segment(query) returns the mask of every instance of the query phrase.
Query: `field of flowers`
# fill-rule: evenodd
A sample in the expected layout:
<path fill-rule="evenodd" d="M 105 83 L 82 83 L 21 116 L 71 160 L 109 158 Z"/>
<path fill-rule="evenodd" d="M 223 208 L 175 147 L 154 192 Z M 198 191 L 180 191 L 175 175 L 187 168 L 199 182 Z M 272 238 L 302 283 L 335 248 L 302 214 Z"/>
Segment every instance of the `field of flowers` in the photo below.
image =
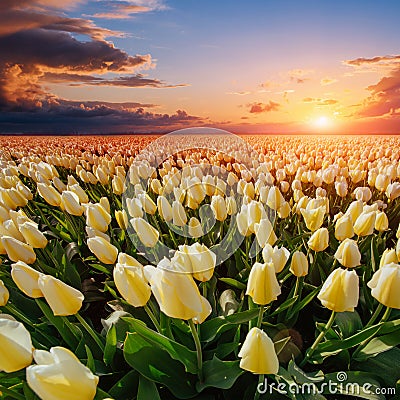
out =
<path fill-rule="evenodd" d="M 337 399 L 341 398 L 390 399 L 400 395 L 400 136 L 237 136 L 211 129 L 200 134 L 187 131 L 161 136 L 63 137 L 0 137 L 0 398 L 21 400 L 162 399 Z"/>

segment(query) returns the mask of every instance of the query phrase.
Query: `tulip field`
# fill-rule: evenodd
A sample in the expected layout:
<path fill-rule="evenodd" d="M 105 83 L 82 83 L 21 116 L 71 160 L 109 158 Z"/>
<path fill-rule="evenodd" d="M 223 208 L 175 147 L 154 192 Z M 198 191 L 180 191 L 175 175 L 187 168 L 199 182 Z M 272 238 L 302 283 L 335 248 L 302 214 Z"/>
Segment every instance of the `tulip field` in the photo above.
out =
<path fill-rule="evenodd" d="M 82 400 L 222 399 L 400 399 L 400 136 L 237 136 L 224 131 L 204 128 L 196 131 L 189 129 L 166 135 L 43 137 L 0 137 L 0 399 Z"/>

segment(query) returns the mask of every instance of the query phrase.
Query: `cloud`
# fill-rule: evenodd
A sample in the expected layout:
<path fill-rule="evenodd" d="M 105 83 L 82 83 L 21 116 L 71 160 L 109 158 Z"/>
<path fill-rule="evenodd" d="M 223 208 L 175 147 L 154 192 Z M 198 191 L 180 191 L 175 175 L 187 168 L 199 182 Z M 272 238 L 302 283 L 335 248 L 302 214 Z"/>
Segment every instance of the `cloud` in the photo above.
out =
<path fill-rule="evenodd" d="M 391 67 L 391 68 L 400 66 L 400 55 L 388 55 L 384 56 L 378 56 L 370 58 L 366 58 L 362 57 L 350 60 L 344 60 L 343 64 L 355 67 L 359 67 L 371 65 L 378 65 L 387 67 Z"/>
<path fill-rule="evenodd" d="M 326 78 L 321 79 L 320 82 L 321 86 L 325 86 L 330 85 L 334 83 L 338 82 L 338 80 L 333 78 L 326 77 Z"/>
<path fill-rule="evenodd" d="M 281 104 L 278 103 L 273 101 L 269 101 L 268 103 L 256 102 L 248 104 L 247 103 L 247 107 L 251 108 L 249 110 L 250 113 L 257 113 L 255 114 L 267 112 L 277 111 L 281 108 Z"/>
<path fill-rule="evenodd" d="M 313 74 L 315 70 L 305 69 L 294 69 L 289 71 L 288 72 L 288 73 L 290 81 L 293 81 L 299 84 L 305 83 L 306 81 L 310 80 L 309 75 Z"/>
<path fill-rule="evenodd" d="M 303 102 L 306 103 L 314 103 L 319 106 L 326 106 L 333 105 L 338 103 L 338 100 L 334 99 L 323 99 L 319 98 L 305 97 L 307 98 L 303 98 Z"/>
<path fill-rule="evenodd" d="M 236 95 L 241 96 L 248 95 L 252 93 L 251 91 L 237 91 L 235 92 L 227 92 L 226 94 L 232 95 Z"/>
<path fill-rule="evenodd" d="M 143 1 L 137 0 L 139 1 L 130 1 L 108 2 L 101 2 L 106 4 L 106 8 L 111 11 L 103 12 L 99 12 L 90 16 L 94 18 L 105 19 L 127 19 L 137 14 L 147 13 L 152 11 L 159 10 L 164 10 L 167 8 L 162 1 L 154 0 L 149 0 Z"/>

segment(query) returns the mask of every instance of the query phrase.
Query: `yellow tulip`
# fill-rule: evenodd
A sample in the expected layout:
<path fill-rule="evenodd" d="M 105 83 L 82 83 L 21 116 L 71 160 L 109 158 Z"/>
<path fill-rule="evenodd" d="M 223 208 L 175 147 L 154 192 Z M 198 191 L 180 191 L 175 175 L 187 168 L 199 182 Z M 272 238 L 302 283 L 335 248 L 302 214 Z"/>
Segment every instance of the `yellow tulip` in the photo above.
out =
<path fill-rule="evenodd" d="M 146 221 L 142 218 L 132 218 L 130 221 L 139 239 L 145 247 L 153 247 L 157 244 L 159 237 L 159 233 L 157 229 L 156 229 Z"/>
<path fill-rule="evenodd" d="M 2 280 L 0 280 L 0 306 L 4 306 L 7 304 L 9 297 L 9 292 L 7 288 L 4 284 Z"/>
<path fill-rule="evenodd" d="M 61 347 L 52 347 L 49 352 L 44 350 L 35 350 L 33 354 L 36 364 L 29 366 L 26 370 L 26 376 L 29 387 L 43 400 L 93 400 L 95 396 L 99 378 L 90 371 L 90 369 L 83 365 L 75 355 L 68 349 Z"/>
<path fill-rule="evenodd" d="M 249 275 L 246 292 L 247 295 L 251 296 L 254 303 L 261 305 L 269 304 L 271 301 L 276 300 L 278 295 L 281 293 L 281 289 L 277 280 L 274 265 L 271 263 L 265 263 L 263 264 L 256 262 L 252 267 Z"/>
<path fill-rule="evenodd" d="M 37 185 L 37 189 L 40 196 L 49 204 L 53 206 L 60 206 L 61 202 L 61 196 L 59 192 L 52 186 L 47 185 L 43 183 L 38 183 Z"/>
<path fill-rule="evenodd" d="M 260 246 L 264 248 L 267 244 L 274 245 L 277 240 L 277 238 L 272 225 L 269 219 L 266 218 L 259 221 L 261 222 L 254 224 L 254 227 L 257 241 Z"/>
<path fill-rule="evenodd" d="M 32 247 L 29 245 L 9 236 L 3 236 L 1 239 L 1 243 L 6 251 L 9 259 L 15 262 L 22 261 L 28 264 L 33 264 L 36 259 L 36 255 Z"/>
<path fill-rule="evenodd" d="M 393 200 L 399 197 L 400 195 L 400 183 L 398 182 L 394 182 L 390 184 L 389 184 L 386 189 L 386 195 L 389 200 Z"/>
<path fill-rule="evenodd" d="M 106 232 L 111 221 L 111 216 L 99 202 L 95 204 L 88 204 L 85 206 L 86 224 L 91 227 L 97 230 L 102 232 Z"/>
<path fill-rule="evenodd" d="M 109 201 L 107 197 L 101 197 L 99 201 L 99 203 L 104 209 L 109 215 L 111 211 L 110 210 L 110 205 Z"/>
<path fill-rule="evenodd" d="M 167 222 L 171 221 L 173 217 L 172 207 L 171 206 L 169 202 L 165 197 L 161 195 L 162 196 L 158 196 L 157 201 L 157 205 L 158 211 L 161 217 L 162 218 Z"/>
<path fill-rule="evenodd" d="M 348 238 L 350 238 L 354 236 L 354 232 L 352 219 L 350 215 L 343 215 L 343 216 L 337 219 L 335 225 L 335 236 L 337 240 L 342 241 Z"/>
<path fill-rule="evenodd" d="M 53 277 L 53 276 L 41 274 L 38 280 L 38 286 L 54 314 L 56 316 L 61 316 L 74 315 L 81 309 L 84 296 L 80 291 Z"/>
<path fill-rule="evenodd" d="M 103 237 L 99 236 L 96 236 L 92 238 L 88 238 L 87 245 L 90 250 L 99 260 L 105 264 L 114 264 L 117 258 L 118 253 L 118 249 Z"/>
<path fill-rule="evenodd" d="M 119 227 L 123 230 L 126 230 L 128 226 L 129 220 L 128 221 L 128 216 L 125 210 L 116 210 L 115 213 L 115 217 Z"/>
<path fill-rule="evenodd" d="M 322 305 L 331 310 L 336 312 L 353 311 L 356 306 L 357 306 L 359 297 L 359 279 L 355 271 L 346 269 L 338 268 L 333 271 L 327 278 L 322 287 L 317 297 L 321 301 Z"/>
<path fill-rule="evenodd" d="M 248 333 L 240 351 L 237 357 L 241 358 L 240 363 L 240 368 L 251 372 L 255 374 L 276 374 L 279 369 L 279 361 L 274 347 L 274 343 L 266 333 L 257 327 L 253 327 Z"/>
<path fill-rule="evenodd" d="M 113 275 L 115 284 L 122 297 L 130 304 L 135 307 L 142 307 L 147 303 L 151 295 L 151 289 L 144 275 L 143 266 L 134 258 L 121 252 L 118 256 L 118 262 L 114 268 Z"/>
<path fill-rule="evenodd" d="M 202 305 L 202 310 L 199 314 L 194 317 L 193 318 L 193 322 L 196 324 L 200 324 L 211 314 L 212 310 L 212 308 L 210 304 L 206 298 L 202 296 L 200 296 L 200 298 Z"/>
<path fill-rule="evenodd" d="M 25 294 L 30 297 L 35 298 L 39 298 L 44 296 L 38 285 L 38 280 L 42 274 L 36 270 L 30 267 L 25 263 L 21 261 L 18 262 L 13 264 L 12 263 L 11 276 L 18 288 Z"/>
<path fill-rule="evenodd" d="M 382 266 L 393 263 L 398 263 L 399 260 L 398 259 L 395 249 L 385 249 L 385 250 L 382 254 L 379 267 L 381 268 Z"/>
<path fill-rule="evenodd" d="M 151 286 L 151 289 L 163 313 L 173 318 L 177 318 L 187 320 L 197 317 L 204 312 L 204 302 L 198 288 L 191 275 L 175 268 L 170 261 L 164 258 L 156 267 L 148 265 L 144 267 L 144 273 Z"/>
<path fill-rule="evenodd" d="M 125 184 L 125 179 L 119 175 L 115 175 L 112 180 L 112 185 L 113 193 L 120 195 L 125 192 L 127 188 Z"/>
<path fill-rule="evenodd" d="M 45 248 L 48 242 L 47 238 L 45 237 L 43 233 L 39 231 L 36 224 L 31 222 L 25 222 L 21 224 L 18 227 L 26 242 L 28 244 L 34 248 Z"/>
<path fill-rule="evenodd" d="M 79 200 L 79 202 L 85 204 L 89 202 L 89 200 L 88 196 L 84 190 L 79 184 L 80 183 L 76 183 L 74 184 L 68 184 L 68 191 L 70 191 L 74 193 L 78 196 Z"/>
<path fill-rule="evenodd" d="M 188 225 L 188 232 L 191 238 L 198 238 L 202 236 L 203 236 L 203 230 L 200 221 L 195 217 L 193 217 L 189 220 Z"/>
<path fill-rule="evenodd" d="M 216 220 L 220 221 L 224 221 L 227 217 L 227 209 L 226 205 L 225 200 L 221 195 L 216 195 L 212 196 L 210 205 L 216 219 Z"/>
<path fill-rule="evenodd" d="M 285 266 L 288 259 L 291 253 L 284 247 L 279 248 L 276 246 L 272 247 L 268 242 L 263 249 L 262 252 L 263 259 L 265 263 L 272 263 L 274 266 L 275 272 L 278 273 L 282 271 Z"/>
<path fill-rule="evenodd" d="M 389 229 L 389 223 L 387 215 L 382 211 L 376 213 L 375 226 L 374 226 L 377 231 L 379 232 L 383 232 Z"/>
<path fill-rule="evenodd" d="M 382 192 L 384 192 L 389 184 L 390 184 L 390 178 L 388 175 L 384 174 L 378 174 L 375 180 L 375 185 L 376 189 Z"/>
<path fill-rule="evenodd" d="M 286 200 L 282 205 L 277 211 L 278 215 L 279 218 L 283 219 L 287 218 L 290 214 L 291 210 L 290 205 Z"/>
<path fill-rule="evenodd" d="M 135 198 L 127 198 L 126 201 L 126 206 L 128 210 L 129 215 L 133 218 L 139 218 L 143 216 L 143 212 L 142 205 L 139 199 Z"/>
<path fill-rule="evenodd" d="M 292 258 L 290 266 L 290 271 L 293 275 L 297 277 L 306 276 L 308 273 L 308 260 L 306 256 L 303 252 L 299 251 L 295 251 L 292 256 Z"/>
<path fill-rule="evenodd" d="M 60 207 L 68 213 L 75 216 L 80 216 L 83 214 L 84 210 L 83 206 L 80 203 L 80 202 L 79 198 L 77 194 L 71 191 L 63 191 L 61 197 L 61 202 Z"/>
<path fill-rule="evenodd" d="M 359 236 L 364 236 L 371 235 L 373 232 L 375 224 L 376 216 L 376 212 L 374 211 L 370 211 L 372 212 L 362 212 L 357 219 L 354 224 L 354 232 Z"/>
<path fill-rule="evenodd" d="M 266 204 L 272 209 L 274 210 L 278 210 L 282 205 L 285 201 L 283 196 L 278 187 L 274 186 L 273 186 L 269 189 L 268 194 L 268 196 Z"/>
<path fill-rule="evenodd" d="M 181 265 L 185 271 L 192 273 L 194 278 L 200 281 L 208 281 L 213 275 L 216 263 L 216 255 L 203 244 L 195 243 L 189 246 L 185 245 L 179 246 L 179 250 L 176 251 L 174 256 L 171 260 L 172 263 L 177 263 Z"/>
<path fill-rule="evenodd" d="M 147 193 L 142 193 L 138 195 L 138 198 L 141 203 L 143 209 L 147 214 L 154 215 L 157 210 L 157 206 L 151 198 Z"/>
<path fill-rule="evenodd" d="M 172 204 L 173 224 L 181 227 L 186 225 L 187 221 L 187 216 L 185 210 L 183 206 L 179 201 L 175 200 L 174 200 Z"/>
<path fill-rule="evenodd" d="M 339 262 L 342 266 L 349 268 L 353 268 L 359 265 L 361 260 L 361 255 L 356 241 L 347 238 L 339 245 L 337 250 L 334 256 Z"/>
<path fill-rule="evenodd" d="M 24 368 L 31 364 L 33 348 L 30 334 L 23 324 L 15 320 L 12 316 L 5 314 L 0 314 L 0 371 L 3 371 L 7 373 L 15 372 Z"/>
<path fill-rule="evenodd" d="M 226 205 L 227 213 L 229 215 L 233 215 L 237 213 L 237 204 L 235 198 L 232 196 L 228 196 L 230 197 L 226 197 L 225 201 Z"/>
<path fill-rule="evenodd" d="M 371 295 L 378 301 L 385 306 L 393 308 L 400 309 L 400 265 L 393 263 L 384 265 L 375 272 L 371 280 L 367 284 L 371 289 Z"/>
<path fill-rule="evenodd" d="M 328 247 L 329 243 L 329 233 L 327 229 L 328 228 L 320 228 L 314 232 L 308 241 L 308 244 L 309 248 L 317 252 L 320 252 L 324 250 Z"/>
<path fill-rule="evenodd" d="M 363 211 L 363 204 L 362 200 L 356 200 L 358 201 L 353 201 L 349 206 L 345 213 L 346 215 L 350 215 L 352 219 L 353 224 L 354 223 Z"/>
<path fill-rule="evenodd" d="M 301 209 L 301 213 L 303 216 L 305 222 L 308 229 L 314 232 L 322 226 L 323 221 L 325 214 L 325 207 L 322 207 L 322 206 L 315 209 L 307 210 L 309 209 Z"/>

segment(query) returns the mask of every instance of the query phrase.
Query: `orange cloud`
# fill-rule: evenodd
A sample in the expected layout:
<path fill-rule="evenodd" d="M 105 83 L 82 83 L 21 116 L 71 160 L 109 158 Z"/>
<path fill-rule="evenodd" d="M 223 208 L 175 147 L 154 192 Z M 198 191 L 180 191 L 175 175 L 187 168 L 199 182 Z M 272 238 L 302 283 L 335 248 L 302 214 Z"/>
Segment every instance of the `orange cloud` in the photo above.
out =
<path fill-rule="evenodd" d="M 268 103 L 257 102 L 248 104 L 249 105 L 246 106 L 250 108 L 249 112 L 252 113 L 257 113 L 255 114 L 267 112 L 277 111 L 281 108 L 281 104 L 278 103 L 273 101 L 269 101 Z"/>

